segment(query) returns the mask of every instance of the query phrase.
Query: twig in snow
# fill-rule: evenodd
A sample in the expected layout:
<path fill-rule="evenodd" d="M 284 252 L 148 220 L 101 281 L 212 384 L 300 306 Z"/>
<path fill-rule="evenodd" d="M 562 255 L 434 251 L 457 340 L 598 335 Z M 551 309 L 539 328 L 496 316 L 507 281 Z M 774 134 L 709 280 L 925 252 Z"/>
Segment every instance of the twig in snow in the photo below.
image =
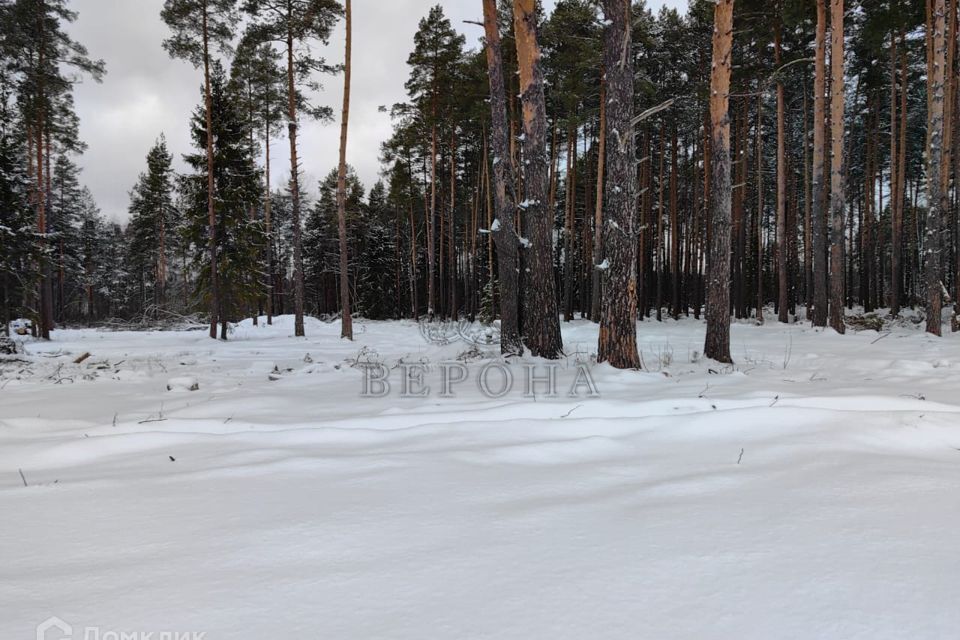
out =
<path fill-rule="evenodd" d="M 704 398 L 706 393 L 709 389 L 710 385 L 708 382 L 705 387 L 700 393 L 697 398 L 703 399 Z"/>
<path fill-rule="evenodd" d="M 24 487 L 28 487 L 28 484 L 26 480 L 23 472 L 22 469 L 18 469 L 19 474 L 22 480 Z"/>
<path fill-rule="evenodd" d="M 561 418 L 565 418 L 571 415 L 574 411 L 582 406 L 582 404 L 579 404 L 569 410 L 568 412 L 561 416 Z"/>
<path fill-rule="evenodd" d="M 741 448 L 739 456 L 737 461 L 737 465 L 740 465 L 744 454 L 744 448 Z"/>
<path fill-rule="evenodd" d="M 776 395 L 773 399 L 769 406 L 769 407 L 773 407 L 778 401 L 779 399 L 779 395 Z"/>
<path fill-rule="evenodd" d="M 872 341 L 870 344 L 874 344 L 879 341 L 889 336 L 893 332 L 887 332 L 882 334 Z"/>
<path fill-rule="evenodd" d="M 163 415 L 163 403 L 161 402 L 159 413 L 157 418 L 149 418 L 145 420 L 138 422 L 138 424 L 142 424 L 158 422 L 166 421 L 167 420 Z"/>
<path fill-rule="evenodd" d="M 922 401 L 925 401 L 926 399 L 924 395 L 920 393 L 916 394 L 901 394 L 900 397 L 903 397 L 910 398 Z"/>

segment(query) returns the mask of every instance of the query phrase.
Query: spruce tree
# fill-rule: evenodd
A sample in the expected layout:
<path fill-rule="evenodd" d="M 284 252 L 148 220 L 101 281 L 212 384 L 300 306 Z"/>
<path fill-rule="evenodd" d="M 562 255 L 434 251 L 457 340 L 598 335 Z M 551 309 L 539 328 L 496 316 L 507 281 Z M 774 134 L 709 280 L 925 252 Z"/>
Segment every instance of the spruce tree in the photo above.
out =
<path fill-rule="evenodd" d="M 250 216 L 250 209 L 258 202 L 260 194 L 260 176 L 249 146 L 248 119 L 242 111 L 240 101 L 228 91 L 226 74 L 218 61 L 211 68 L 210 113 L 202 106 L 197 108 L 191 121 L 191 137 L 196 149 L 208 149 L 207 122 L 211 124 L 214 174 L 212 180 L 217 195 L 214 212 L 217 229 L 215 234 L 210 234 L 206 214 L 207 186 L 210 182 L 206 153 L 188 154 L 183 158 L 195 172 L 183 179 L 183 187 L 191 207 L 186 229 L 187 237 L 196 249 L 194 261 L 198 274 L 198 290 L 209 302 L 214 293 L 212 285 L 214 264 L 209 258 L 209 252 L 204 250 L 204 238 L 216 237 L 215 255 L 219 281 L 217 316 L 220 322 L 220 339 L 227 340 L 228 321 L 240 319 L 258 295 L 258 257 L 264 237 L 261 224 Z"/>
<path fill-rule="evenodd" d="M 147 171 L 141 174 L 132 190 L 129 210 L 131 217 L 129 225 L 131 230 L 130 265 L 139 274 L 141 281 L 141 307 L 146 306 L 147 300 L 156 305 L 164 305 L 167 299 L 166 291 L 170 276 L 170 264 L 175 248 L 177 214 L 174 205 L 174 185 L 173 158 L 168 150 L 165 138 L 162 134 L 146 156 Z"/>
<path fill-rule="evenodd" d="M 215 190 L 215 177 L 213 137 L 208 134 L 213 128 L 211 117 L 213 112 L 211 79 L 212 47 L 218 47 L 223 51 L 228 50 L 237 18 L 235 11 L 237 0 L 166 0 L 160 16 L 170 28 L 173 34 L 162 44 L 171 56 L 187 60 L 196 68 L 202 67 L 204 71 L 204 110 L 207 115 L 206 128 L 208 133 L 205 137 L 207 144 L 206 152 L 207 198 L 209 269 L 209 295 L 210 337 L 215 339 L 217 335 L 218 312 L 223 307 L 219 290 L 219 274 L 216 235 L 219 225 L 216 219 L 216 201 L 219 196 Z"/>
<path fill-rule="evenodd" d="M 231 81 L 239 85 L 236 92 L 242 98 L 243 108 L 250 120 L 251 149 L 256 149 L 255 135 L 263 141 L 264 157 L 263 219 L 267 240 L 265 245 L 263 285 L 266 301 L 267 324 L 272 324 L 274 312 L 274 289 L 277 277 L 274 244 L 271 180 L 272 172 L 272 143 L 280 128 L 286 112 L 286 96 L 285 75 L 280 63 L 280 55 L 271 43 L 261 41 L 260 34 L 255 27 L 246 31 L 237 48 L 231 69 Z"/>

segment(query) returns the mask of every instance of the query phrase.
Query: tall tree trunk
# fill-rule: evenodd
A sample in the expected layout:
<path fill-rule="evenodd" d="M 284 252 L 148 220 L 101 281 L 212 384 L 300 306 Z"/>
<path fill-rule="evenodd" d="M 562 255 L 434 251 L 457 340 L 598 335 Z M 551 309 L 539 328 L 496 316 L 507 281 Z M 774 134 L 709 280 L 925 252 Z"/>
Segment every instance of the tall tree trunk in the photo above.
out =
<path fill-rule="evenodd" d="M 290 181 L 294 253 L 294 271 L 293 275 L 295 324 L 295 337 L 305 337 L 304 318 L 304 278 L 299 181 L 299 164 L 297 154 L 298 119 L 297 108 L 297 94 L 295 82 L 294 53 L 294 40 L 291 26 L 286 36 L 287 54 L 288 114 L 288 134 L 290 149 L 291 175 Z M 288 0 L 287 8 L 288 14 L 288 23 L 292 8 Z"/>
<path fill-rule="evenodd" d="M 680 296 L 682 277 L 680 249 L 680 229 L 678 203 L 678 182 L 679 176 L 678 155 L 679 151 L 676 119 L 674 118 L 671 135 L 671 165 L 670 188 L 670 233 L 671 237 L 670 252 L 671 280 L 672 289 L 671 304 L 671 315 L 675 320 L 679 319 L 680 311 Z"/>
<path fill-rule="evenodd" d="M 265 216 L 267 283 L 267 324 L 272 326 L 274 313 L 274 275 L 273 252 L 272 207 L 271 181 L 270 122 L 268 117 L 265 123 L 265 193 L 264 208 Z"/>
<path fill-rule="evenodd" d="M 429 208 L 429 217 L 426 225 L 427 229 L 428 291 L 428 319 L 432 321 L 437 310 L 436 285 L 437 208 L 437 152 L 436 95 L 433 99 L 432 115 L 433 123 L 431 130 L 431 147 L 430 178 L 431 182 Z"/>
<path fill-rule="evenodd" d="M 902 196 L 899 191 L 898 136 L 898 106 L 897 69 L 898 55 L 896 34 L 891 31 L 890 44 L 891 70 L 890 81 L 891 88 L 890 97 L 890 182 L 891 186 L 890 205 L 891 229 L 891 285 L 890 308 L 891 316 L 896 316 L 900 313 L 901 272 Z"/>
<path fill-rule="evenodd" d="M 706 311 L 707 327 L 705 342 L 705 356 L 726 364 L 732 362 L 730 351 L 730 229 L 731 207 L 729 95 L 731 68 L 734 0 L 717 0 L 715 7 L 712 53 L 712 66 L 710 95 L 711 133 L 711 219 L 709 223 L 712 228 Z"/>
<path fill-rule="evenodd" d="M 572 321 L 574 306 L 573 294 L 574 282 L 574 213 L 576 198 L 576 152 L 577 140 L 576 125 L 571 121 L 568 127 L 566 164 L 566 187 L 564 233 L 564 253 L 563 274 L 564 278 L 563 297 L 563 313 L 565 322 Z"/>
<path fill-rule="evenodd" d="M 804 208 L 803 239 L 804 261 L 804 300 L 807 306 L 808 317 L 813 305 L 813 260 L 811 224 L 812 202 L 811 172 L 811 147 L 809 139 L 810 120 L 808 106 L 808 92 L 804 81 L 803 90 L 803 120 L 804 124 L 803 139 L 804 184 L 803 188 Z"/>
<path fill-rule="evenodd" d="M 456 125 L 452 126 L 450 145 L 451 152 L 450 165 L 450 214 L 447 226 L 448 234 L 447 248 L 448 252 L 448 284 L 447 288 L 448 294 L 447 305 L 450 319 L 457 320 L 459 316 L 459 302 L 457 272 L 456 211 L 457 148 Z"/>
<path fill-rule="evenodd" d="M 609 362 L 615 369 L 641 368 L 636 339 L 637 307 L 636 253 L 637 249 L 636 210 L 636 159 L 634 127 L 632 123 L 634 99 L 634 59 L 632 49 L 632 17 L 630 0 L 604 0 L 603 6 L 606 22 L 603 53 L 607 87 L 606 135 L 610 143 L 607 148 L 605 196 L 608 228 L 604 234 L 604 254 L 607 267 L 602 275 L 604 296 L 602 302 L 598 352 L 598 362 Z"/>
<path fill-rule="evenodd" d="M 210 322 L 210 335 L 211 339 L 217 339 L 217 328 L 221 306 L 219 283 L 216 214 L 216 195 L 215 190 L 212 109 L 208 22 L 208 1 L 204 0 L 203 5 L 202 31 L 204 72 L 204 89 L 206 128 L 207 190 L 208 191 L 207 208 L 209 231 L 210 276 L 210 302 L 209 306 Z"/>
<path fill-rule="evenodd" d="M 353 340 L 349 277 L 349 262 L 346 223 L 346 181 L 347 167 L 346 154 L 347 150 L 351 81 L 352 27 L 352 13 L 351 0 L 345 0 L 345 58 L 343 103 L 341 127 L 337 192 L 338 233 L 339 237 L 339 256 L 341 312 L 341 338 Z"/>
<path fill-rule="evenodd" d="M 944 104 L 944 92 L 946 59 L 945 44 L 945 0 L 933 0 L 931 23 L 932 29 L 928 42 L 933 47 L 928 57 L 932 67 L 927 69 L 931 86 L 928 109 L 928 139 L 926 181 L 927 185 L 927 215 L 924 242 L 924 261 L 926 309 L 926 331 L 935 335 L 941 335 L 941 268 L 940 264 L 942 220 L 942 164 L 944 156 L 945 111 Z"/>
<path fill-rule="evenodd" d="M 656 318 L 658 322 L 662 322 L 663 293 L 664 253 L 664 212 L 665 190 L 666 127 L 665 120 L 661 118 L 660 133 L 660 145 L 658 173 L 658 199 L 655 249 L 656 303 Z"/>
<path fill-rule="evenodd" d="M 785 129 L 785 89 L 782 80 L 778 75 L 776 88 L 777 102 L 777 239 L 778 251 L 777 255 L 778 275 L 778 320 L 782 323 L 789 323 L 789 288 L 787 224 L 786 217 L 787 179 Z M 778 69 L 782 63 L 782 25 L 778 19 L 775 34 L 775 64 Z"/>
<path fill-rule="evenodd" d="M 594 267 L 603 260 L 603 238 L 602 227 L 604 203 L 606 147 L 606 73 L 601 69 L 598 144 L 598 157 L 596 195 L 596 200 L 594 213 L 593 244 L 593 262 L 590 266 L 591 276 L 591 320 L 596 323 L 600 322 L 602 294 L 602 280 L 600 271 Z"/>
<path fill-rule="evenodd" d="M 826 50 L 826 17 L 825 0 L 816 0 L 817 17 L 815 43 L 814 100 L 813 126 L 812 177 L 811 224 L 813 259 L 813 306 L 810 314 L 813 325 L 823 327 L 827 325 L 828 309 L 827 276 L 827 254 L 824 205 L 826 189 L 825 182 L 825 102 L 826 80 L 825 54 Z"/>
<path fill-rule="evenodd" d="M 831 93 L 831 186 L 830 209 L 831 222 L 830 237 L 831 242 L 830 253 L 830 325 L 839 333 L 845 333 L 844 312 L 844 228 L 845 200 L 843 172 L 844 112 L 845 95 L 844 76 L 844 0 L 831 0 L 831 74 L 832 78 Z"/>
<path fill-rule="evenodd" d="M 40 337 L 45 340 L 49 340 L 52 326 L 52 290 L 49 272 L 49 266 L 46 254 L 48 229 L 46 216 L 47 196 L 44 177 L 45 154 L 44 145 L 44 137 L 47 125 L 45 118 L 45 84 L 44 79 L 46 43 L 45 19 L 46 11 L 44 0 L 40 0 L 37 23 L 38 55 L 36 86 L 36 122 L 34 136 L 36 147 L 36 191 L 35 200 L 37 211 L 37 225 L 39 237 L 40 261 L 40 277 L 38 297 L 39 307 L 39 325 Z"/>
<path fill-rule="evenodd" d="M 756 290 L 757 294 L 756 303 L 756 319 L 759 324 L 764 324 L 763 310 L 764 306 L 763 275 L 763 228 L 764 206 L 763 181 L 763 109 L 764 91 L 758 91 L 757 102 L 757 124 L 755 134 L 756 174 L 756 197 L 757 201 L 756 222 Z M 778 259 L 783 250 L 783 245 L 778 245 Z M 779 225 L 778 227 L 778 244 L 779 242 Z"/>
<path fill-rule="evenodd" d="M 493 191 L 496 222 L 491 229 L 499 264 L 500 282 L 501 350 L 502 355 L 523 355 L 523 346 L 519 330 L 518 303 L 518 256 L 519 240 L 514 227 L 514 217 L 517 201 L 515 191 L 514 170 L 511 156 L 504 82 L 501 39 L 498 26 L 496 0 L 483 0 L 484 22 L 486 38 L 486 50 L 490 91 L 491 119 L 490 145 L 494 154 L 493 165 L 494 189 L 489 189 L 489 171 L 487 175 L 488 192 Z M 489 266 L 492 281 L 493 261 L 489 258 Z"/>
<path fill-rule="evenodd" d="M 555 359 L 563 354 L 553 269 L 553 225 L 552 212 L 546 208 L 548 187 L 547 180 L 546 133 L 547 125 L 540 48 L 537 42 L 535 0 L 514 0 L 514 18 L 522 99 L 524 132 L 523 155 L 525 168 L 524 179 L 527 194 L 524 213 L 529 231 L 529 281 L 526 290 L 525 321 L 527 345 L 534 356 Z"/>

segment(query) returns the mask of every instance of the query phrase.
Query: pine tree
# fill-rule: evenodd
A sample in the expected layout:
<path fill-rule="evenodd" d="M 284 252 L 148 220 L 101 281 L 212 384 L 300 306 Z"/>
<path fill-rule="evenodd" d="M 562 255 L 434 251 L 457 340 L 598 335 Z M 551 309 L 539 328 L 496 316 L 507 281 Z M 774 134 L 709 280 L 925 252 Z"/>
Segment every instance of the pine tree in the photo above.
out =
<path fill-rule="evenodd" d="M 928 120 L 926 180 L 927 198 L 926 230 L 924 238 L 924 261 L 926 313 L 926 332 L 941 336 L 942 327 L 941 310 L 942 305 L 941 288 L 941 238 L 943 193 L 940 174 L 945 152 L 944 145 L 945 138 L 944 95 L 946 59 L 946 11 L 945 0 L 931 0 L 928 10 L 933 10 L 928 24 L 929 34 L 926 42 L 931 49 L 928 55 L 929 64 L 928 73 Z"/>
<path fill-rule="evenodd" d="M 712 242 L 710 254 L 707 303 L 706 308 L 707 328 L 705 346 L 705 356 L 724 363 L 732 362 L 730 351 L 730 240 L 731 196 L 729 96 L 732 61 L 733 19 L 734 0 L 718 0 L 715 7 L 712 68 L 710 90 L 711 152 L 711 212 Z"/>
<path fill-rule="evenodd" d="M 310 44 L 326 44 L 341 11 L 340 5 L 333 0 L 288 0 L 278 4 L 268 0 L 245 0 L 244 7 L 254 17 L 256 33 L 262 41 L 280 43 L 286 58 L 287 92 L 287 123 L 290 152 L 291 175 L 290 192 L 292 204 L 295 332 L 298 337 L 304 336 L 304 274 L 298 151 L 298 131 L 300 114 L 304 114 L 317 119 L 330 119 L 330 108 L 311 106 L 299 88 L 320 89 L 313 77 L 314 73 L 329 73 L 335 70 L 311 49 Z"/>
<path fill-rule="evenodd" d="M 211 48 L 218 47 L 222 50 L 228 50 L 237 19 L 235 8 L 238 0 L 166 0 L 160 16 L 174 34 L 162 43 L 171 56 L 185 59 L 193 64 L 195 68 L 202 67 L 204 71 L 204 110 L 207 116 L 206 155 L 207 195 L 209 274 L 210 338 L 217 339 L 218 312 L 223 308 L 219 287 L 220 274 L 217 251 L 218 241 L 216 235 L 219 225 L 216 219 L 216 202 L 219 196 L 215 191 L 214 140 L 208 133 L 213 130 L 211 72 L 212 61 Z"/>
<path fill-rule="evenodd" d="M 268 238 L 264 260 L 265 264 L 264 287 L 266 302 L 267 323 L 271 325 L 274 313 L 274 290 L 277 280 L 275 255 L 273 249 L 273 223 L 271 190 L 272 162 L 272 142 L 286 113 L 286 84 L 284 71 L 280 65 L 280 55 L 270 42 L 261 42 L 258 30 L 254 28 L 246 31 L 237 48 L 231 69 L 231 81 L 240 85 L 236 92 L 242 97 L 244 110 L 249 114 L 251 136 L 256 135 L 264 141 L 264 169 L 263 212 L 265 231 Z M 255 148 L 255 141 L 251 138 L 251 149 Z"/>
<path fill-rule="evenodd" d="M 351 80 L 352 28 L 352 9 L 351 0 L 345 0 L 345 25 L 346 29 L 343 104 L 341 123 L 337 193 L 337 207 L 339 250 L 341 317 L 341 338 L 353 339 L 349 280 L 346 214 L 346 195 L 347 149 Z"/>
<path fill-rule="evenodd" d="M 606 101 L 605 135 L 610 144 L 606 147 L 605 206 L 604 263 L 595 267 L 603 270 L 603 297 L 597 361 L 606 362 L 619 369 L 640 368 L 641 364 L 636 343 L 637 293 L 636 268 L 637 235 L 636 230 L 637 179 L 633 105 L 634 101 L 634 58 L 632 50 L 632 14 L 629 0 L 604 0 L 603 6 L 606 25 L 604 40 L 605 97 Z"/>
<path fill-rule="evenodd" d="M 455 81 L 457 65 L 463 57 L 464 38 L 455 31 L 444 13 L 441 5 L 435 5 L 430 11 L 427 17 L 421 20 L 414 38 L 414 50 L 407 59 L 412 73 L 405 87 L 429 134 L 430 148 L 426 154 L 429 158 L 429 204 L 426 223 L 427 269 L 427 315 L 432 319 L 438 308 L 437 275 L 438 214 L 438 191 L 440 187 L 438 173 L 439 140 L 442 134 L 440 128 L 446 119 L 452 93 L 448 89 Z"/>
<path fill-rule="evenodd" d="M 514 219 L 518 202 L 514 188 L 514 168 L 509 150 L 510 146 L 506 107 L 501 39 L 494 0 L 484 0 L 483 6 L 490 95 L 491 121 L 490 142 L 493 152 L 494 227 L 491 231 L 496 244 L 499 263 L 500 283 L 501 351 L 503 355 L 522 355 L 523 347 L 519 326 L 519 307 L 518 258 L 519 240 L 514 225 Z"/>
<path fill-rule="evenodd" d="M 190 154 L 184 158 L 194 172 L 183 180 L 182 187 L 192 204 L 186 235 L 197 249 L 194 260 L 199 274 L 198 284 L 201 292 L 208 300 L 213 297 L 213 267 L 218 270 L 218 306 L 215 312 L 220 324 L 220 338 L 226 340 L 228 321 L 239 319 L 255 301 L 259 291 L 257 275 L 259 254 L 263 240 L 263 226 L 248 214 L 260 198 L 260 178 L 249 144 L 248 120 L 242 110 L 240 101 L 227 90 L 226 74 L 217 61 L 211 67 L 210 98 L 211 111 L 198 107 L 191 121 L 191 136 L 196 149 L 209 149 L 207 123 L 211 124 L 214 174 L 212 182 L 217 195 L 214 213 L 217 229 L 212 235 L 207 227 L 211 218 L 205 216 L 209 178 L 207 174 L 207 154 Z M 216 237 L 215 264 L 210 258 L 210 252 L 203 250 L 204 238 Z"/>
<path fill-rule="evenodd" d="M 540 49 L 537 39 L 537 19 L 534 0 L 514 0 L 514 21 L 520 79 L 520 93 L 523 106 L 523 143 L 525 200 L 521 205 L 528 245 L 530 280 L 526 288 L 526 319 L 524 325 L 525 340 L 533 355 L 550 359 L 558 359 L 563 353 L 552 265 L 553 240 L 551 212 L 547 208 L 548 184 L 548 159 L 546 153 L 547 123 Z"/>
<path fill-rule="evenodd" d="M 830 230 L 831 247 L 830 252 L 830 326 L 839 333 L 845 333 L 844 310 L 845 277 L 844 262 L 844 215 L 846 211 L 844 178 L 843 173 L 845 123 L 844 118 L 845 93 L 844 72 L 844 19 L 843 0 L 831 0 L 831 72 L 832 76 L 831 95 L 831 149 Z"/>
<path fill-rule="evenodd" d="M 825 168 L 825 115 L 826 71 L 825 59 L 826 45 L 826 15 L 825 0 L 816 0 L 816 17 L 815 64 L 813 84 L 814 104 L 813 119 L 812 179 L 811 216 L 813 291 L 811 320 L 814 326 L 826 327 L 828 317 L 827 262 L 827 252 L 825 223 L 826 213 L 824 205 L 826 201 Z"/>
<path fill-rule="evenodd" d="M 89 75 L 99 82 L 104 72 L 104 62 L 90 58 L 85 47 L 68 35 L 64 26 L 76 20 L 77 14 L 68 8 L 66 0 L 15 0 L 5 17 L 5 47 L 10 51 L 13 70 L 20 77 L 19 98 L 26 133 L 28 162 L 27 175 L 32 178 L 31 200 L 35 206 L 40 259 L 38 296 L 40 336 L 49 340 L 53 324 L 53 296 L 51 271 L 53 251 L 49 245 L 47 217 L 47 195 L 50 189 L 51 150 L 55 136 L 60 139 L 67 138 L 69 144 L 75 144 L 71 93 L 73 82 L 65 73 L 71 71 Z"/>

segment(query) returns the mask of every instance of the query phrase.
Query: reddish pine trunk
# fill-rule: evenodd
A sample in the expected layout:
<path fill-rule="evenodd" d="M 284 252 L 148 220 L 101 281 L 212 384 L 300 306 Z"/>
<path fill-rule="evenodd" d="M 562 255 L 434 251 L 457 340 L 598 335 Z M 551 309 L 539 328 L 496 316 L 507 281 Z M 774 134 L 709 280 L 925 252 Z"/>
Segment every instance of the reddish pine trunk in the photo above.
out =
<path fill-rule="evenodd" d="M 831 0 L 831 74 L 832 78 L 831 97 L 831 143 L 832 151 L 831 164 L 830 215 L 831 219 L 830 238 L 830 325 L 839 333 L 845 333 L 844 310 L 845 277 L 844 270 L 844 230 L 845 196 L 843 178 L 844 106 L 845 99 L 844 86 L 844 5 L 843 0 Z"/>
<path fill-rule="evenodd" d="M 710 98 L 711 128 L 711 219 L 709 224 L 712 228 L 706 311 L 707 325 L 705 344 L 705 356 L 726 364 L 732 362 L 730 351 L 730 228 L 731 206 L 729 93 L 730 85 L 734 0 L 717 0 L 715 7 Z"/>
<path fill-rule="evenodd" d="M 295 82 L 294 55 L 294 40 L 292 30 L 288 30 L 286 41 L 287 51 L 288 115 L 288 134 L 290 150 L 291 174 L 291 200 L 294 252 L 294 292 L 295 336 L 300 337 L 305 336 L 304 319 L 304 281 L 299 182 L 299 164 L 297 154 L 297 136 L 298 132 L 297 107 L 297 94 Z M 288 11 L 291 10 L 288 3 Z"/>
<path fill-rule="evenodd" d="M 826 46 L 825 42 L 826 24 L 825 0 L 816 0 L 817 18 L 815 42 L 814 101 L 813 128 L 811 222 L 813 262 L 813 302 L 810 316 L 814 326 L 826 326 L 828 307 L 827 282 L 827 256 L 824 203 L 825 199 L 825 97 L 826 81 L 825 54 Z"/>
<path fill-rule="evenodd" d="M 346 223 L 346 175 L 347 171 L 346 154 L 347 149 L 351 80 L 352 24 L 351 0 L 345 0 L 345 25 L 346 29 L 345 52 L 344 87 L 340 142 L 337 194 L 339 249 L 341 320 L 341 337 L 353 340 L 349 277 L 349 264 Z"/>
<path fill-rule="evenodd" d="M 778 276 L 778 320 L 782 323 L 787 323 L 789 319 L 789 298 L 787 233 L 786 210 L 787 176 L 785 140 L 785 89 L 782 81 L 778 79 L 776 90 L 777 98 L 777 238 L 778 252 L 777 256 Z M 781 27 L 778 23 L 775 35 L 775 63 L 778 68 L 782 64 L 781 41 Z"/>

